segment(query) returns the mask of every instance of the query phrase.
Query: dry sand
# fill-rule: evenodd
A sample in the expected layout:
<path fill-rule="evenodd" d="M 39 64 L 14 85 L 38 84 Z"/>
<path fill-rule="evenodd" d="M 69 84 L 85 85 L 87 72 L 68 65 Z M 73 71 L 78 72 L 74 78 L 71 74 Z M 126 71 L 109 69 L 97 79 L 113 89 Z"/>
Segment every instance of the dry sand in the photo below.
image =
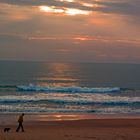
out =
<path fill-rule="evenodd" d="M 24 124 L 25 132 L 18 132 L 20 133 L 15 132 L 16 126 L 16 124 L 11 124 L 10 126 L 6 124 L 1 124 L 0 129 L 0 140 L 140 140 L 140 119 L 126 118 L 109 119 L 111 118 L 107 119 L 95 119 L 83 120 L 55 121 L 35 121 L 29 122 Z M 3 130 L 6 127 L 11 127 L 11 131 L 7 133 L 4 133 Z"/>

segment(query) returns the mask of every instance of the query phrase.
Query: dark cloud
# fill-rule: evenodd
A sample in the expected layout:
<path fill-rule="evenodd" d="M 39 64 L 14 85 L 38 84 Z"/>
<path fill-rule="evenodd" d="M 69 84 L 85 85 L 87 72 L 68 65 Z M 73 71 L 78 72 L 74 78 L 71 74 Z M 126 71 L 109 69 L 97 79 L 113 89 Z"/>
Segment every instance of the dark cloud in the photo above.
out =
<path fill-rule="evenodd" d="M 116 62 L 117 61 L 122 62 L 122 60 L 126 62 L 133 62 L 131 61 L 139 62 L 140 60 L 139 54 L 140 50 L 140 45 L 139 41 L 140 31 L 139 26 L 140 20 L 139 16 L 140 12 L 140 0 L 102 0 L 98 1 L 92 0 L 75 0 L 75 2 L 61 2 L 53 0 L 0 0 L 0 59 L 4 59 L 41 60 L 50 60 L 83 61 L 98 61 L 107 62 L 112 61 Z M 74 16 L 58 16 L 62 14 L 50 14 L 40 11 L 38 7 L 29 7 L 32 6 L 40 6 L 42 5 L 55 6 L 61 9 L 62 7 L 73 8 L 84 10 L 93 11 L 99 11 L 92 14 L 81 16 L 82 15 Z M 79 34 L 79 38 L 84 36 L 88 39 L 88 37 L 93 36 L 93 40 L 80 40 L 67 39 L 67 34 L 69 38 L 70 37 L 74 37 Z M 94 8 L 83 6 L 80 2 L 90 3 L 100 5 Z M 53 37 L 57 39 L 48 39 Z M 48 38 L 46 39 L 41 39 L 44 37 Z M 112 13 L 110 14 L 103 14 L 105 13 Z M 59 39 L 60 36 L 63 39 Z M 126 15 L 128 16 L 121 16 Z"/>
<path fill-rule="evenodd" d="M 0 34 L 0 40 L 1 44 L 0 42 L 1 45 L 9 43 L 8 44 L 19 41 L 23 40 L 21 41 L 25 40 L 25 38 L 21 36 L 16 35 L 4 34 Z"/>
<path fill-rule="evenodd" d="M 90 2 L 92 4 L 97 4 L 102 7 L 91 7 L 83 6 L 80 2 L 75 0 L 75 2 L 61 2 L 53 0 L 0 0 L 1 3 L 5 3 L 17 5 L 35 6 L 44 5 L 60 7 L 75 8 L 83 10 L 94 11 L 98 11 L 108 13 L 118 13 L 122 14 L 139 15 L 140 13 L 140 0 L 123 0 L 125 1 L 117 0 L 107 1 L 101 0 L 103 1 L 87 0 L 82 0 L 81 2 L 85 2 L 86 3 Z"/>
<path fill-rule="evenodd" d="M 68 2 L 61 2 L 53 0 L 48 1 L 50 0 L 11 0 L 13 1 L 9 0 L 0 0 L 1 3 L 5 3 L 17 5 L 21 5 L 32 6 L 37 6 L 44 5 L 53 6 L 62 7 L 73 8 L 77 8 L 87 10 L 93 10 L 90 8 L 86 8 L 88 7 L 83 6 L 80 4 L 76 2 L 70 2 L 72 3 Z"/>
<path fill-rule="evenodd" d="M 104 12 L 120 13 L 124 14 L 135 15 L 139 15 L 140 13 L 140 1 L 136 0 L 130 1 L 131 0 L 127 0 L 122 2 L 121 1 L 105 2 L 100 2 L 98 3 L 106 6 L 100 9 L 100 10 Z"/>

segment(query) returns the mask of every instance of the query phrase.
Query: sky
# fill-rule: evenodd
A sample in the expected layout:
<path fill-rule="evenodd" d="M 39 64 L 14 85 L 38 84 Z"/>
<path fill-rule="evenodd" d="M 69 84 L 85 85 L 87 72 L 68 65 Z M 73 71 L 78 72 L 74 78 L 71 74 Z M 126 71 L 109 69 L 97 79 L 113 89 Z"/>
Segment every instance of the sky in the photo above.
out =
<path fill-rule="evenodd" d="M 120 63 L 140 63 L 140 0 L 0 0 L 0 60 L 15 60 L 38 61 L 63 62 L 103 62 Z"/>

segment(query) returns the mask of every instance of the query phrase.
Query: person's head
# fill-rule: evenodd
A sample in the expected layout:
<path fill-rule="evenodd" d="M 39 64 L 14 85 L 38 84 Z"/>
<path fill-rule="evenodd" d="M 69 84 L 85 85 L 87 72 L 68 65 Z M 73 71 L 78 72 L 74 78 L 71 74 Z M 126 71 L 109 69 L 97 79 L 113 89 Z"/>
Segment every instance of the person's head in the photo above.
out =
<path fill-rule="evenodd" d="M 22 117 L 23 116 L 26 114 L 22 113 Z"/>

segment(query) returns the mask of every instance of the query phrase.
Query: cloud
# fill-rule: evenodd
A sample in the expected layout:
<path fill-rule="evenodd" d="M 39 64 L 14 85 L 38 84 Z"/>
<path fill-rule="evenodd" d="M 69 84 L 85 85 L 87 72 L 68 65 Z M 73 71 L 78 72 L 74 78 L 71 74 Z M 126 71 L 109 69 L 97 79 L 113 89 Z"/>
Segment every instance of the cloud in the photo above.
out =
<path fill-rule="evenodd" d="M 139 38 L 140 34 L 139 24 L 140 22 L 139 18 L 140 10 L 139 6 L 140 4 L 140 0 L 0 0 L 0 59 L 16 59 L 39 60 L 50 60 L 83 61 L 100 61 L 104 62 L 115 61 L 131 61 L 140 62 L 139 51 L 140 53 L 140 42 Z M 71 16 L 65 13 L 67 9 L 76 9 L 77 15 Z M 79 15 L 81 10 L 84 11 L 90 12 L 93 14 L 85 15 Z M 42 8 L 46 8 L 49 7 L 50 12 L 41 11 L 40 6 L 46 6 Z"/>
<path fill-rule="evenodd" d="M 29 39 L 29 36 L 18 35 L 8 34 L 0 34 L 0 59 L 29 60 L 37 60 L 58 61 L 62 61 L 85 62 L 117 62 L 139 62 L 140 59 L 139 54 L 140 49 L 139 44 L 135 43 L 136 42 L 132 40 L 132 42 L 126 42 L 129 40 L 122 40 L 116 39 L 112 40 L 111 38 L 83 36 L 76 36 L 64 38 L 51 37 L 47 36 L 46 38 L 41 38 L 33 37 Z M 78 43 L 74 43 L 74 41 L 80 42 Z"/>
<path fill-rule="evenodd" d="M 13 35 L 9 34 L 0 34 L 0 40 L 1 44 L 0 42 L 1 46 L 4 44 L 10 44 L 16 42 L 17 43 L 19 41 L 24 41 L 27 39 L 23 36 L 19 35 L 15 35 L 11 34 Z"/>
<path fill-rule="evenodd" d="M 29 35 L 28 40 L 33 41 L 43 41 L 47 40 L 45 41 L 49 40 L 58 41 L 69 40 L 74 42 L 75 43 L 80 43 L 87 42 L 85 43 L 89 42 L 92 43 L 96 41 L 103 42 L 120 43 L 131 44 L 140 45 L 140 39 L 125 39 L 117 38 L 100 36 L 79 36 L 81 35 L 77 36 L 68 36 L 64 35 L 66 36 L 30 36 Z"/>
<path fill-rule="evenodd" d="M 140 13 L 140 1 L 138 0 L 132 0 L 134 1 L 130 0 L 119 1 L 115 0 L 117 1 L 104 2 L 100 2 L 98 3 L 102 4 L 106 6 L 102 8 L 101 11 L 106 12 L 125 14 L 132 15 L 139 15 Z"/>
<path fill-rule="evenodd" d="M 0 0 L 1 3 L 5 3 L 10 4 L 24 6 L 42 6 L 40 5 L 49 6 L 54 6 L 58 8 L 73 8 L 82 10 L 93 11 L 97 11 L 107 13 L 127 14 L 130 15 L 139 15 L 140 13 L 140 1 L 138 0 L 119 0 L 70 0 L 72 1 L 66 0 L 47 0 Z"/>

